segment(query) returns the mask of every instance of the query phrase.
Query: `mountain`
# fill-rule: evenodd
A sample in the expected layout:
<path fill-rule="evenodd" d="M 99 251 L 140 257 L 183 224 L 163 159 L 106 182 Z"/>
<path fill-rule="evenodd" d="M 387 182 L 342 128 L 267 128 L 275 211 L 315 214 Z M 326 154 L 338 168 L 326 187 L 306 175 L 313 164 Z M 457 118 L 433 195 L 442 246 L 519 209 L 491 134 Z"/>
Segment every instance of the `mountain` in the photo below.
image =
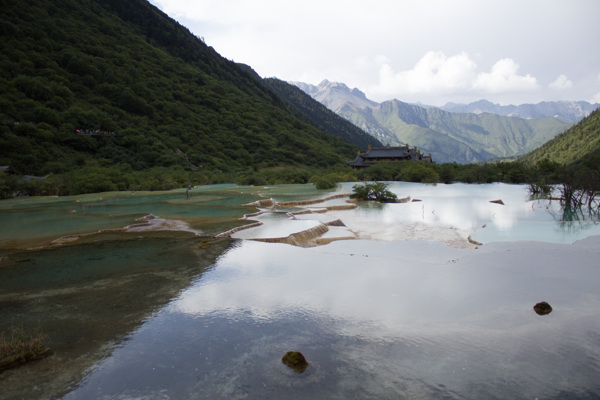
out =
<path fill-rule="evenodd" d="M 297 86 L 303 91 L 332 111 L 338 113 L 341 107 L 348 104 L 361 108 L 377 106 L 377 103 L 367 98 L 365 94 L 356 88 L 351 89 L 342 83 L 331 82 L 324 80 L 316 86 L 300 82 L 289 82 L 293 85 Z"/>
<path fill-rule="evenodd" d="M 314 125 L 246 68 L 222 57 L 215 50 L 145 0 L 15 0 L 1 2 L 0 29 L 0 164 L 20 173 L 32 175 L 58 174 L 90 168 L 105 168 L 89 181 L 110 178 L 120 189 L 131 185 L 121 176 L 150 169 L 175 171 L 187 181 L 187 174 L 243 173 L 272 167 L 308 168 L 341 165 L 354 156 L 359 148 L 349 142 L 356 134 L 362 147 L 365 137 L 354 129 L 350 133 L 340 127 L 337 137 Z"/>
<path fill-rule="evenodd" d="M 574 164 L 591 164 L 597 169 L 600 164 L 600 109 L 597 109 L 588 116 L 566 131 L 557 136 L 540 147 L 521 158 L 525 162 L 533 164 L 544 159 L 567 165 Z"/>
<path fill-rule="evenodd" d="M 424 107 L 395 100 L 387 101 L 379 104 L 367 99 L 363 93 L 356 89 L 351 89 L 343 84 L 324 81 L 317 86 L 294 83 L 299 87 L 340 115 L 385 143 L 396 145 L 407 143 L 417 146 L 426 153 L 430 153 L 436 162 L 455 162 L 464 163 L 479 162 L 500 157 L 508 157 L 525 153 L 534 149 L 568 128 L 572 124 L 559 121 L 555 118 L 529 119 L 509 117 L 488 113 L 463 113 L 449 112 L 433 107 Z"/>
<path fill-rule="evenodd" d="M 362 149 L 366 149 L 370 146 L 375 147 L 384 146 L 380 141 L 357 126 L 333 112 L 297 87 L 281 80 L 274 78 L 263 79 L 263 83 L 285 101 L 289 103 L 296 113 L 299 118 L 303 119 L 322 130 L 331 134 L 345 139 Z"/>
<path fill-rule="evenodd" d="M 504 106 L 492 103 L 486 100 L 481 100 L 468 104 L 464 104 L 448 103 L 444 106 L 440 108 L 446 111 L 464 113 L 491 113 L 499 115 L 523 118 L 526 119 L 539 119 L 549 117 L 553 117 L 563 122 L 574 123 L 578 122 L 600 106 L 600 104 L 593 104 L 583 101 L 568 101 L 542 102 L 535 104 L 510 105 Z"/>
<path fill-rule="evenodd" d="M 442 162 L 476 162 L 498 157 L 506 157 L 527 152 L 539 146 L 569 126 L 554 119 L 528 120 L 504 117 L 492 114 L 451 113 L 433 108 L 425 108 L 401 102 L 397 100 L 383 102 L 373 110 L 374 117 L 396 133 L 397 137 L 404 142 L 416 145 L 426 152 L 431 152 L 435 160 Z"/>

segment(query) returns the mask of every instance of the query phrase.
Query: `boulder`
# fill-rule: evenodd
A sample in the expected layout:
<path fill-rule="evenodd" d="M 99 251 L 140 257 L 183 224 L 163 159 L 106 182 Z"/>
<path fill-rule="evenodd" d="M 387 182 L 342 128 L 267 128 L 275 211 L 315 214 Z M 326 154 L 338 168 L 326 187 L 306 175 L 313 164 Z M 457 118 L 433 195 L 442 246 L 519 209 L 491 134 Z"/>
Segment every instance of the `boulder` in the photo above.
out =
<path fill-rule="evenodd" d="M 309 364 L 305 358 L 302 353 L 295 351 L 288 351 L 282 358 L 282 362 L 296 372 L 301 373 L 305 371 Z"/>
<path fill-rule="evenodd" d="M 547 302 L 543 301 L 538 303 L 537 302 L 533 308 L 535 312 L 539 315 L 546 315 L 552 312 L 552 308 Z"/>

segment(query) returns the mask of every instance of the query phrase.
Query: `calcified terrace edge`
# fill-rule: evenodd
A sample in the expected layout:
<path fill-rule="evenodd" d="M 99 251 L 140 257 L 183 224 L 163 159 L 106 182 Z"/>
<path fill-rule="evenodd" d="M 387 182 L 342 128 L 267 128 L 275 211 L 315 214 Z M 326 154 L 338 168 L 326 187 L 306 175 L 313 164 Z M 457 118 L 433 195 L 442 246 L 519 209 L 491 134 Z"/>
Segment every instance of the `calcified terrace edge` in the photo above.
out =
<path fill-rule="evenodd" d="M 329 230 L 329 226 L 335 226 L 342 227 L 346 226 L 340 218 L 326 223 L 322 223 L 312 228 L 291 234 L 285 237 L 267 238 L 259 238 L 245 239 L 256 241 L 271 243 L 284 243 L 302 247 L 310 247 L 328 244 L 334 241 L 360 239 L 357 235 L 334 237 L 327 238 L 323 237 Z M 348 193 L 342 193 L 318 199 L 299 201 L 278 202 L 272 199 L 264 199 L 249 203 L 243 205 L 246 206 L 252 206 L 261 209 L 258 212 L 244 215 L 241 219 L 247 220 L 265 213 L 272 212 L 264 209 L 274 209 L 278 207 L 284 208 L 308 206 L 318 204 L 335 199 L 350 197 Z M 337 205 L 286 213 L 290 219 L 296 219 L 297 215 L 320 213 L 326 213 L 329 211 L 338 211 L 354 209 L 357 207 L 355 199 L 348 199 L 345 205 Z M 255 228 L 262 225 L 262 222 L 257 221 L 250 224 L 238 227 L 219 234 L 215 237 L 229 237 L 238 232 L 249 229 Z M 469 236 L 467 239 L 471 249 L 481 245 L 481 243 L 475 241 Z M 409 195 L 409 197 L 398 199 L 396 203 L 406 203 L 412 200 Z M 420 201 L 417 198 L 412 201 Z"/>
<path fill-rule="evenodd" d="M 105 229 L 95 232 L 64 236 L 50 242 L 51 246 L 60 245 L 76 241 L 82 238 L 100 233 L 113 232 L 163 231 L 165 230 L 190 232 L 198 236 L 198 232 L 188 226 L 184 221 L 165 219 L 150 214 L 134 220 L 138 223 L 119 228 Z M 346 236 L 323 238 L 331 226 L 343 227 L 347 226 L 339 219 L 325 223 L 321 223 L 312 228 L 291 234 L 285 237 L 244 239 L 270 243 L 283 243 L 301 247 L 311 247 L 329 244 L 334 241 L 360 239 L 356 234 Z M 250 206 L 258 208 L 258 212 L 243 215 L 240 219 L 252 221 L 252 218 L 269 212 L 277 207 L 286 208 L 308 206 L 323 203 L 331 200 L 351 197 L 347 192 L 316 199 L 299 201 L 277 202 L 271 198 L 258 200 L 251 203 L 243 204 L 243 206 Z M 357 200 L 347 199 L 345 205 L 335 205 L 286 213 L 290 219 L 296 219 L 296 215 L 323 213 L 330 211 L 339 211 L 355 209 Z M 214 238 L 230 238 L 237 232 L 254 228 L 264 225 L 259 220 L 218 234 Z M 470 234 L 466 239 L 470 248 L 474 249 L 483 244 L 471 239 Z M 411 201 L 411 196 L 396 200 L 396 203 L 407 203 Z M 412 198 L 413 202 L 422 200 Z"/>
<path fill-rule="evenodd" d="M 198 236 L 198 232 L 189 227 L 188 223 L 178 220 L 164 219 L 151 214 L 146 215 L 146 216 L 135 219 L 135 224 L 128 225 L 122 228 L 102 229 L 96 232 L 84 233 L 80 234 L 63 236 L 51 241 L 49 245 L 60 245 L 76 241 L 82 238 L 102 233 L 117 232 L 131 232 L 154 231 L 173 231 L 190 232 L 197 236 Z"/>

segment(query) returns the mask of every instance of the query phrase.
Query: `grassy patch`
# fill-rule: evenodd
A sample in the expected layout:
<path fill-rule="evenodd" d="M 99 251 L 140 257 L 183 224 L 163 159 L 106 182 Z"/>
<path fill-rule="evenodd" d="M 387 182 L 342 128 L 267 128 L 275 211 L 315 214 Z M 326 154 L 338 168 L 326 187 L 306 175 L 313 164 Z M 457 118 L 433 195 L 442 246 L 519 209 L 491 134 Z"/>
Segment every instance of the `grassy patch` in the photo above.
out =
<path fill-rule="evenodd" d="M 13 328 L 11 333 L 7 335 L 4 332 L 0 333 L 0 373 L 5 370 L 17 367 L 27 362 L 43 358 L 50 354 L 50 349 L 44 344 L 47 339 L 47 335 L 43 333 L 40 328 L 36 329 L 33 333 L 27 333 L 23 327 L 18 328 Z"/>

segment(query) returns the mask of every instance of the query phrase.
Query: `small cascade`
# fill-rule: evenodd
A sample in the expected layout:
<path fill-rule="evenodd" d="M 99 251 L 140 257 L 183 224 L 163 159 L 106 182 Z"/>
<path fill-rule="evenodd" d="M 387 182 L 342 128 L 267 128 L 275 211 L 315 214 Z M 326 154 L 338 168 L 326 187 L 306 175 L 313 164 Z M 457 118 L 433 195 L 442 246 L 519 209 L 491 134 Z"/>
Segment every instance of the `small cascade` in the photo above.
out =
<path fill-rule="evenodd" d="M 216 238 L 225 237 L 231 237 L 231 235 L 235 233 L 240 231 L 257 227 L 263 225 L 263 223 L 261 222 L 257 222 L 253 223 L 234 228 L 224 232 L 220 233 L 215 236 Z"/>
<path fill-rule="evenodd" d="M 357 208 L 357 205 L 355 204 L 348 204 L 344 205 L 338 205 L 325 207 L 325 210 L 328 211 L 332 211 L 349 210 Z"/>
<path fill-rule="evenodd" d="M 330 196 L 323 198 L 313 200 L 297 201 L 280 202 L 276 204 L 281 207 L 291 207 L 307 205 L 316 204 L 331 200 L 340 198 L 349 197 L 349 194 L 343 193 L 344 194 L 339 194 Z"/>
<path fill-rule="evenodd" d="M 279 238 L 256 238 L 251 240 L 264 242 L 271 243 L 284 243 L 302 247 L 311 247 L 317 245 L 317 239 L 321 236 L 329 231 L 328 227 L 324 224 L 320 224 L 312 228 L 289 235 L 290 236 Z"/>
<path fill-rule="evenodd" d="M 259 208 L 269 208 L 273 207 L 276 203 L 273 199 L 262 199 L 251 203 L 244 204 L 243 206 L 251 206 Z"/>

